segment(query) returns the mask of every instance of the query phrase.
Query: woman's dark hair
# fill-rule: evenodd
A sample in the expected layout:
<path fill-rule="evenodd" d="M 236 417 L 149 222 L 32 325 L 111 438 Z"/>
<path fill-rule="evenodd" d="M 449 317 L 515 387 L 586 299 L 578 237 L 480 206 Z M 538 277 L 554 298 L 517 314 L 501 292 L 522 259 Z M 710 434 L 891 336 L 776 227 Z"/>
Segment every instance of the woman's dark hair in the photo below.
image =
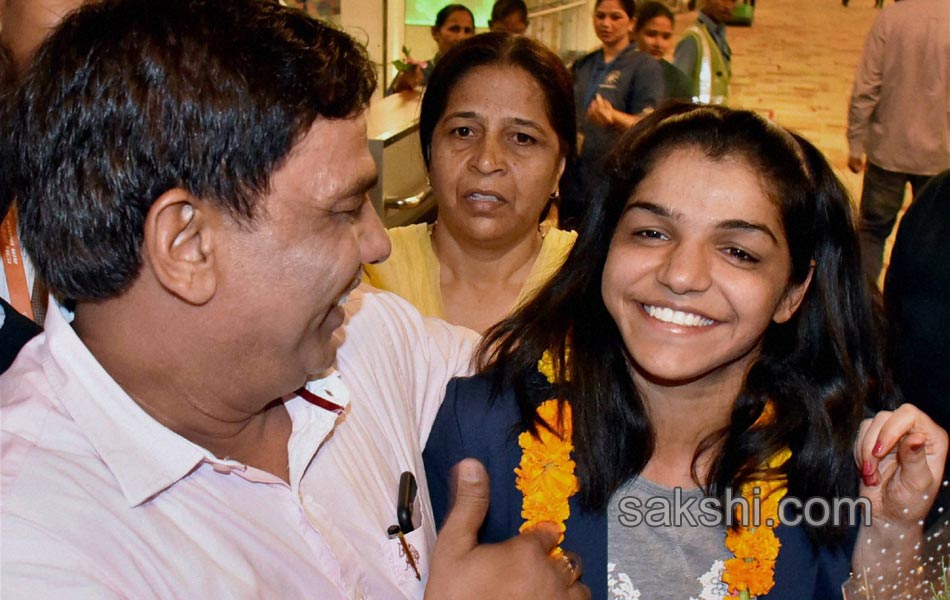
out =
<path fill-rule="evenodd" d="M 436 30 L 441 28 L 452 14 L 459 11 L 467 12 L 472 20 L 474 26 L 474 16 L 469 8 L 461 4 L 449 4 L 440 9 L 437 14 L 435 23 L 433 27 Z"/>
<path fill-rule="evenodd" d="M 671 10 L 663 3 L 655 0 L 651 0 L 642 4 L 636 14 L 636 21 L 634 31 L 638 32 L 649 22 L 655 18 L 662 17 L 668 18 L 671 24 L 675 24 L 674 16 Z"/>
<path fill-rule="evenodd" d="M 629 358 L 617 326 L 603 303 L 601 288 L 602 272 L 614 232 L 631 195 L 659 161 L 678 148 L 696 149 L 714 161 L 732 157 L 743 159 L 758 176 L 767 195 L 779 207 L 791 257 L 790 284 L 804 282 L 813 267 L 812 281 L 796 314 L 786 323 L 769 325 L 759 354 L 733 407 L 730 425 L 701 443 L 694 459 L 694 479 L 710 494 L 722 498 L 727 487 L 737 491 L 744 481 L 782 474 L 787 475 L 789 494 L 800 498 L 853 496 L 857 489 L 851 448 L 865 411 L 891 405 L 892 387 L 883 364 L 880 313 L 871 286 L 863 274 L 849 196 L 822 155 L 810 143 L 753 113 L 714 106 L 672 105 L 653 112 L 623 136 L 607 161 L 610 186 L 605 200 L 592 204 L 568 260 L 535 299 L 487 332 L 478 353 L 479 369 L 491 379 L 495 392 L 512 387 L 519 402 L 522 428 L 536 431 L 535 406 L 553 395 L 571 402 L 574 422 L 574 441 L 583 505 L 600 510 L 621 484 L 641 473 L 654 451 L 654 430 L 629 373 Z M 537 362 L 544 350 L 551 350 L 563 376 L 553 389 L 537 384 Z M 761 472 L 767 459 L 787 446 L 793 457 L 776 473 Z M 698 481 L 695 470 L 696 458 L 704 451 L 715 452 L 707 481 Z M 809 535 L 837 539 L 845 527 L 808 528 Z M 753 427 L 770 400 L 775 417 Z"/>
<path fill-rule="evenodd" d="M 22 80 L 0 139 L 0 185 L 18 198 L 23 242 L 42 278 L 61 296 L 77 300 L 105 299 L 121 294 L 139 274 L 145 219 L 154 201 L 165 191 L 178 187 L 223 207 L 249 227 L 257 214 L 257 203 L 269 190 L 270 178 L 317 118 L 344 118 L 365 109 L 376 84 L 375 71 L 363 48 L 346 34 L 309 17 L 300 11 L 257 0 L 162 0 L 111 0 L 91 3 L 68 15 L 39 49 Z M 104 36 L 101 23 L 110 23 L 111 30 Z"/>
<path fill-rule="evenodd" d="M 527 25 L 528 18 L 528 9 L 524 0 L 497 0 L 493 5 L 489 22 L 490 27 L 492 22 L 502 21 L 512 14 L 518 14 Z"/>
<path fill-rule="evenodd" d="M 439 60 L 432 72 L 422 99 L 419 130 L 422 152 L 426 167 L 430 167 L 432 135 L 446 108 L 451 93 L 457 83 L 474 68 L 486 66 L 518 67 L 530 75 L 542 90 L 546 114 L 559 139 L 561 152 L 567 162 L 562 181 L 572 170 L 577 147 L 577 140 L 572 77 L 558 56 L 540 42 L 529 37 L 512 35 L 505 32 L 489 32 L 472 37 L 457 44 Z"/>
<path fill-rule="evenodd" d="M 617 0 L 621 7 L 629 18 L 633 18 L 636 12 L 636 5 L 635 0 Z M 595 4 L 595 10 L 601 3 L 605 0 L 598 0 Z"/>

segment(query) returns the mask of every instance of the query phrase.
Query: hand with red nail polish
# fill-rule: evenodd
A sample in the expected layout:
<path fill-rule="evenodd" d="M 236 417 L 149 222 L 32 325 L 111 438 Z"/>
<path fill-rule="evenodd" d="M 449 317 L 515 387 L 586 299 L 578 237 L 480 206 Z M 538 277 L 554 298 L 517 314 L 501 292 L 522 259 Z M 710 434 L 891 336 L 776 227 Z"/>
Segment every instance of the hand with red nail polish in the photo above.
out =
<path fill-rule="evenodd" d="M 904 404 L 895 411 L 884 411 L 861 423 L 855 444 L 854 457 L 861 476 L 860 495 L 871 501 L 871 525 L 861 527 L 852 557 L 852 569 L 856 572 L 880 567 L 882 554 L 889 556 L 913 555 L 924 538 L 923 520 L 933 504 L 941 481 L 948 448 L 948 434 L 916 407 Z M 913 586 L 915 579 L 906 579 L 906 585 Z"/>
<path fill-rule="evenodd" d="M 865 420 L 860 427 L 855 447 L 855 460 L 860 469 L 862 484 L 860 494 L 871 500 L 873 523 L 887 523 L 892 535 L 900 535 L 901 531 L 920 529 L 918 522 L 925 517 L 935 499 L 942 477 L 948 446 L 947 433 L 913 405 L 906 404 L 893 411 L 882 411 L 873 418 Z"/>

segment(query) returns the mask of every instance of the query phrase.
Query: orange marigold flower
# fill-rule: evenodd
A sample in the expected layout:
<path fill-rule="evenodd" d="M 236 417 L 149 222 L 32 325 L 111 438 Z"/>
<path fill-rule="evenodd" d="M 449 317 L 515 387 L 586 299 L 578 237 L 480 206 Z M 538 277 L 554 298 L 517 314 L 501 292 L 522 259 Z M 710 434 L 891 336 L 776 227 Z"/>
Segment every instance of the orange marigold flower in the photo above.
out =
<path fill-rule="evenodd" d="M 571 457 L 573 447 L 571 442 L 572 426 L 570 405 L 553 399 L 543 402 L 537 409 L 538 416 L 550 428 L 538 427 L 537 436 L 525 431 L 519 435 L 518 441 L 523 451 L 519 466 L 515 469 L 517 489 L 523 493 L 522 518 L 526 520 L 521 527 L 522 531 L 542 521 L 551 521 L 558 525 L 562 533 L 559 543 L 563 541 L 564 523 L 570 515 L 569 499 L 579 488 L 574 474 L 575 464 Z M 544 359 L 538 364 L 541 370 Z M 556 547 L 555 552 L 561 551 Z"/>
<path fill-rule="evenodd" d="M 792 456 L 787 448 L 769 458 L 762 469 L 762 479 L 745 483 L 741 487 L 741 493 L 749 502 L 752 509 L 756 500 L 759 504 L 759 522 L 727 531 L 725 545 L 736 557 L 726 561 L 722 577 L 729 590 L 729 597 L 739 594 L 757 596 L 765 594 L 774 586 L 774 565 L 781 545 L 773 529 L 779 524 L 778 504 L 787 491 L 785 478 L 774 473 Z M 774 417 L 774 408 L 770 402 L 756 424 L 764 424 Z M 737 510 L 740 520 L 742 510 Z"/>
<path fill-rule="evenodd" d="M 754 529 L 744 528 L 727 533 L 725 545 L 737 557 L 773 560 L 777 557 L 781 543 L 769 527 L 759 527 Z"/>

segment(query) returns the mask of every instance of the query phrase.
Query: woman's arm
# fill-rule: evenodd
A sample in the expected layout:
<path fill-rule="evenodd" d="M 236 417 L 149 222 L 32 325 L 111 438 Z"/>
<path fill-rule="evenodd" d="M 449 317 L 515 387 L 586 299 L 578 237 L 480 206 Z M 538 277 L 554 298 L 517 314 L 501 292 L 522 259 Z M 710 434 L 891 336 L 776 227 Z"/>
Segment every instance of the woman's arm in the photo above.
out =
<path fill-rule="evenodd" d="M 596 94 L 587 110 L 587 118 L 592 122 L 598 125 L 615 129 L 619 131 L 624 131 L 632 126 L 649 113 L 653 109 L 648 109 L 636 114 L 626 113 L 616 108 L 599 94 Z"/>

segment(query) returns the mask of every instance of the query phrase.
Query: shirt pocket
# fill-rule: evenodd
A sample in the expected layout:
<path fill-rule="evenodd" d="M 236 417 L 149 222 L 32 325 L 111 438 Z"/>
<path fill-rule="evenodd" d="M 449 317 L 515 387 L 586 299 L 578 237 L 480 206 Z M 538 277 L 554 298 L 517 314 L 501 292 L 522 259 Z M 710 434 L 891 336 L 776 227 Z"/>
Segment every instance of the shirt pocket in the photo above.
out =
<path fill-rule="evenodd" d="M 385 552 L 390 566 L 394 574 L 396 583 L 405 590 L 417 593 L 421 597 L 427 577 L 429 566 L 429 554 L 431 549 L 427 547 L 425 532 L 425 527 L 429 526 L 424 516 L 423 521 L 419 527 L 404 535 L 405 547 L 397 534 L 387 540 Z M 417 580 L 416 571 L 407 557 L 406 546 L 421 578 Z"/>

